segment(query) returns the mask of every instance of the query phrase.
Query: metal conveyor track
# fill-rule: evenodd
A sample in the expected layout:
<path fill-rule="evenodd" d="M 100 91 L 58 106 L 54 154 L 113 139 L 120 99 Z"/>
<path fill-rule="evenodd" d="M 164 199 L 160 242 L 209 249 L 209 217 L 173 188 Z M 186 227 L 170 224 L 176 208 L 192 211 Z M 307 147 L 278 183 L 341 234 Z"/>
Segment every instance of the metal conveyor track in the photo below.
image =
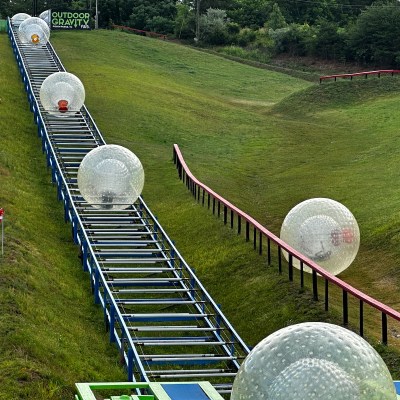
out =
<path fill-rule="evenodd" d="M 92 149 L 106 143 L 85 106 L 78 112 L 71 113 L 66 117 L 57 117 L 45 111 L 41 105 L 39 97 L 40 87 L 44 79 L 53 72 L 66 71 L 50 43 L 33 47 L 21 43 L 16 29 L 8 19 L 8 32 L 42 143 L 42 148 L 52 172 L 52 181 L 56 184 L 58 197 L 64 204 L 65 220 L 71 222 L 74 241 L 81 247 L 83 268 L 89 272 L 95 301 L 102 306 L 111 341 L 116 343 L 127 368 L 129 381 L 172 381 L 209 380 L 221 394 L 229 395 L 235 375 L 249 350 L 174 246 L 142 198 L 123 211 L 110 211 L 96 209 L 86 203 L 80 194 L 77 184 L 77 171 L 84 156 Z"/>

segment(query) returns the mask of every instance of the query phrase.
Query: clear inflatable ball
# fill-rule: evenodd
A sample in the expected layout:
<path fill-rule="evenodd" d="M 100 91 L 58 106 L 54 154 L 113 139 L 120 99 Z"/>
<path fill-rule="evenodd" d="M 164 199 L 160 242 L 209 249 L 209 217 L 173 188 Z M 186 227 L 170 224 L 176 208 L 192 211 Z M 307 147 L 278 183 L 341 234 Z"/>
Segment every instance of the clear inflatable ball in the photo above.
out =
<path fill-rule="evenodd" d="M 13 25 L 17 27 L 25 20 L 31 17 L 29 14 L 23 13 L 16 13 L 11 19 Z"/>
<path fill-rule="evenodd" d="M 44 11 L 39 15 L 39 19 L 40 18 L 45 21 L 48 26 L 50 26 L 51 20 L 51 10 L 49 9 Z"/>
<path fill-rule="evenodd" d="M 144 171 L 141 163 L 137 156 L 129 150 L 119 145 L 104 145 L 91 150 L 83 159 L 78 170 L 78 187 L 83 198 L 94 207 L 99 209 L 118 210 L 125 209 L 135 202 L 140 195 L 144 185 Z"/>
<path fill-rule="evenodd" d="M 79 78 L 72 74 L 67 72 L 56 72 L 46 78 L 43 82 L 40 89 L 40 100 L 44 109 L 47 111 L 60 116 L 64 115 L 68 115 L 68 112 L 76 112 L 80 110 L 84 103 L 85 99 L 85 90 L 83 85 Z"/>
<path fill-rule="evenodd" d="M 396 400 L 397 396 L 391 375 L 386 365 L 380 356 L 371 345 L 358 335 L 340 326 L 318 322 L 308 322 L 287 327 L 272 334 L 260 342 L 248 355 L 240 368 L 233 385 L 231 400 L 297 400 L 301 399 L 326 400 Z"/>
<path fill-rule="evenodd" d="M 360 234 L 357 222 L 353 215 L 345 206 L 338 202 L 327 198 L 314 198 L 302 202 L 295 206 L 286 216 L 281 227 L 280 238 L 289 245 L 319 265 L 332 274 L 336 275 L 348 268 L 355 258 L 359 249 L 360 241 Z M 293 258 L 293 264 L 296 268 L 300 268 L 300 262 L 295 258 Z M 309 267 L 304 266 L 304 271 L 308 272 L 312 272 Z M 283 252 L 284 256 L 288 261 L 288 256 L 287 252 Z"/>
<path fill-rule="evenodd" d="M 23 44 L 29 44 L 33 46 L 45 45 L 48 41 L 50 37 L 50 31 L 49 27 L 45 21 L 40 18 L 36 17 L 30 17 L 21 22 L 19 26 L 19 35 L 20 39 Z"/>

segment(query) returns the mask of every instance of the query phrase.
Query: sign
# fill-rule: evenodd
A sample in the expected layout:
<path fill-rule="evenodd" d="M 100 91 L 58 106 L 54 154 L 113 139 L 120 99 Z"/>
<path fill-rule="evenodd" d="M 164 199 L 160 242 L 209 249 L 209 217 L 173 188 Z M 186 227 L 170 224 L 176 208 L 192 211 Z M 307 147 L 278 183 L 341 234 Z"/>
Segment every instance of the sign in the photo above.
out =
<path fill-rule="evenodd" d="M 78 10 L 66 11 L 59 11 L 51 10 L 51 29 L 77 29 L 79 30 L 90 29 L 90 20 L 91 16 L 89 11 Z"/>
<path fill-rule="evenodd" d="M 4 213 L 4 209 L 2 208 L 0 208 L 0 222 L 1 224 L 3 219 Z"/>

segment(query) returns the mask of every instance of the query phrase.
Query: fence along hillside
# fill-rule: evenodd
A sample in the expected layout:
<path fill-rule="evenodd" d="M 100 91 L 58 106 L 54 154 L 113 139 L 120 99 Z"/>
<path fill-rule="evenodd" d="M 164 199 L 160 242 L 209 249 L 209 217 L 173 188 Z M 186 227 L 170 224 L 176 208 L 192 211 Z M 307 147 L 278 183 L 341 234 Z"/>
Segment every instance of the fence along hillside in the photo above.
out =
<path fill-rule="evenodd" d="M 365 304 L 381 315 L 381 343 L 388 345 L 388 318 L 392 319 L 398 330 L 400 326 L 400 313 L 388 306 L 348 284 L 325 270 L 313 261 L 304 256 L 284 242 L 253 218 L 222 197 L 196 178 L 189 169 L 177 144 L 173 148 L 173 159 L 180 178 L 197 201 L 211 210 L 213 214 L 223 219 L 224 224 L 229 225 L 231 229 L 236 229 L 238 234 L 244 235 L 246 241 L 252 241 L 254 249 L 258 251 L 260 255 L 266 254 L 266 263 L 269 267 L 274 253 L 277 257 L 278 271 L 282 274 L 284 266 L 287 270 L 289 282 L 294 280 L 294 273 L 293 260 L 297 259 L 300 263 L 299 282 L 302 289 L 305 284 L 305 280 L 304 265 L 312 269 L 311 284 L 313 299 L 317 301 L 323 298 L 325 311 L 329 310 L 330 287 L 340 290 L 342 301 L 341 314 L 343 326 L 349 325 L 349 307 L 351 299 L 356 300 L 358 319 L 358 334 L 363 337 L 365 333 Z M 283 261 L 283 251 L 288 252 L 289 260 L 287 264 Z M 322 282 L 323 289 L 320 288 Z"/>

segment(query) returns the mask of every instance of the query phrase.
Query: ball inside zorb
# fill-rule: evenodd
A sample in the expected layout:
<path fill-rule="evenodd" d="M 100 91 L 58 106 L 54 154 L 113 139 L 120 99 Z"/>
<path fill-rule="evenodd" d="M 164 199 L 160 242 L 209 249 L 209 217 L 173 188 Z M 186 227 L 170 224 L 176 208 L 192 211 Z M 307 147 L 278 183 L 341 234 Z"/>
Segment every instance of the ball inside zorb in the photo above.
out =
<path fill-rule="evenodd" d="M 121 210 L 126 208 L 135 202 L 140 195 L 144 185 L 144 171 L 141 163 L 137 156 L 129 150 L 121 146 L 115 145 L 104 145 L 94 149 L 87 154 L 82 161 L 78 170 L 78 187 L 84 199 L 95 208 L 114 210 Z"/>
<path fill-rule="evenodd" d="M 304 400 L 308 399 L 329 400 L 396 400 L 397 396 L 391 375 L 385 363 L 375 349 L 362 338 L 354 333 L 342 327 L 330 324 L 317 322 L 308 322 L 287 327 L 272 334 L 260 342 L 250 353 L 241 366 L 233 384 L 231 400 Z"/>
<path fill-rule="evenodd" d="M 23 13 L 16 13 L 11 19 L 12 23 L 14 26 L 18 26 L 25 20 L 31 17 L 29 14 Z"/>
<path fill-rule="evenodd" d="M 49 27 L 45 21 L 40 18 L 36 17 L 30 17 L 21 22 L 19 26 L 19 36 L 22 44 L 29 44 L 33 46 L 45 45 L 49 39 L 50 35 L 50 31 Z"/>
<path fill-rule="evenodd" d="M 335 275 L 339 274 L 349 266 L 357 255 L 360 243 L 360 234 L 357 222 L 353 215 L 345 206 L 338 202 L 327 198 L 313 198 L 298 204 L 288 213 L 282 224 L 280 235 L 281 239 L 296 250 L 315 262 L 326 270 Z M 296 268 L 300 268 L 300 262 L 295 258 L 293 258 L 293 264 Z M 304 271 L 311 272 L 310 267 L 304 266 Z M 284 256 L 288 261 L 288 253 L 284 251 Z"/>
<path fill-rule="evenodd" d="M 80 110 L 85 100 L 85 90 L 83 85 L 79 78 L 72 74 L 67 72 L 56 72 L 47 77 L 43 82 L 40 89 L 40 100 L 44 109 L 47 111 L 60 115 L 69 112 L 76 112 Z"/>

